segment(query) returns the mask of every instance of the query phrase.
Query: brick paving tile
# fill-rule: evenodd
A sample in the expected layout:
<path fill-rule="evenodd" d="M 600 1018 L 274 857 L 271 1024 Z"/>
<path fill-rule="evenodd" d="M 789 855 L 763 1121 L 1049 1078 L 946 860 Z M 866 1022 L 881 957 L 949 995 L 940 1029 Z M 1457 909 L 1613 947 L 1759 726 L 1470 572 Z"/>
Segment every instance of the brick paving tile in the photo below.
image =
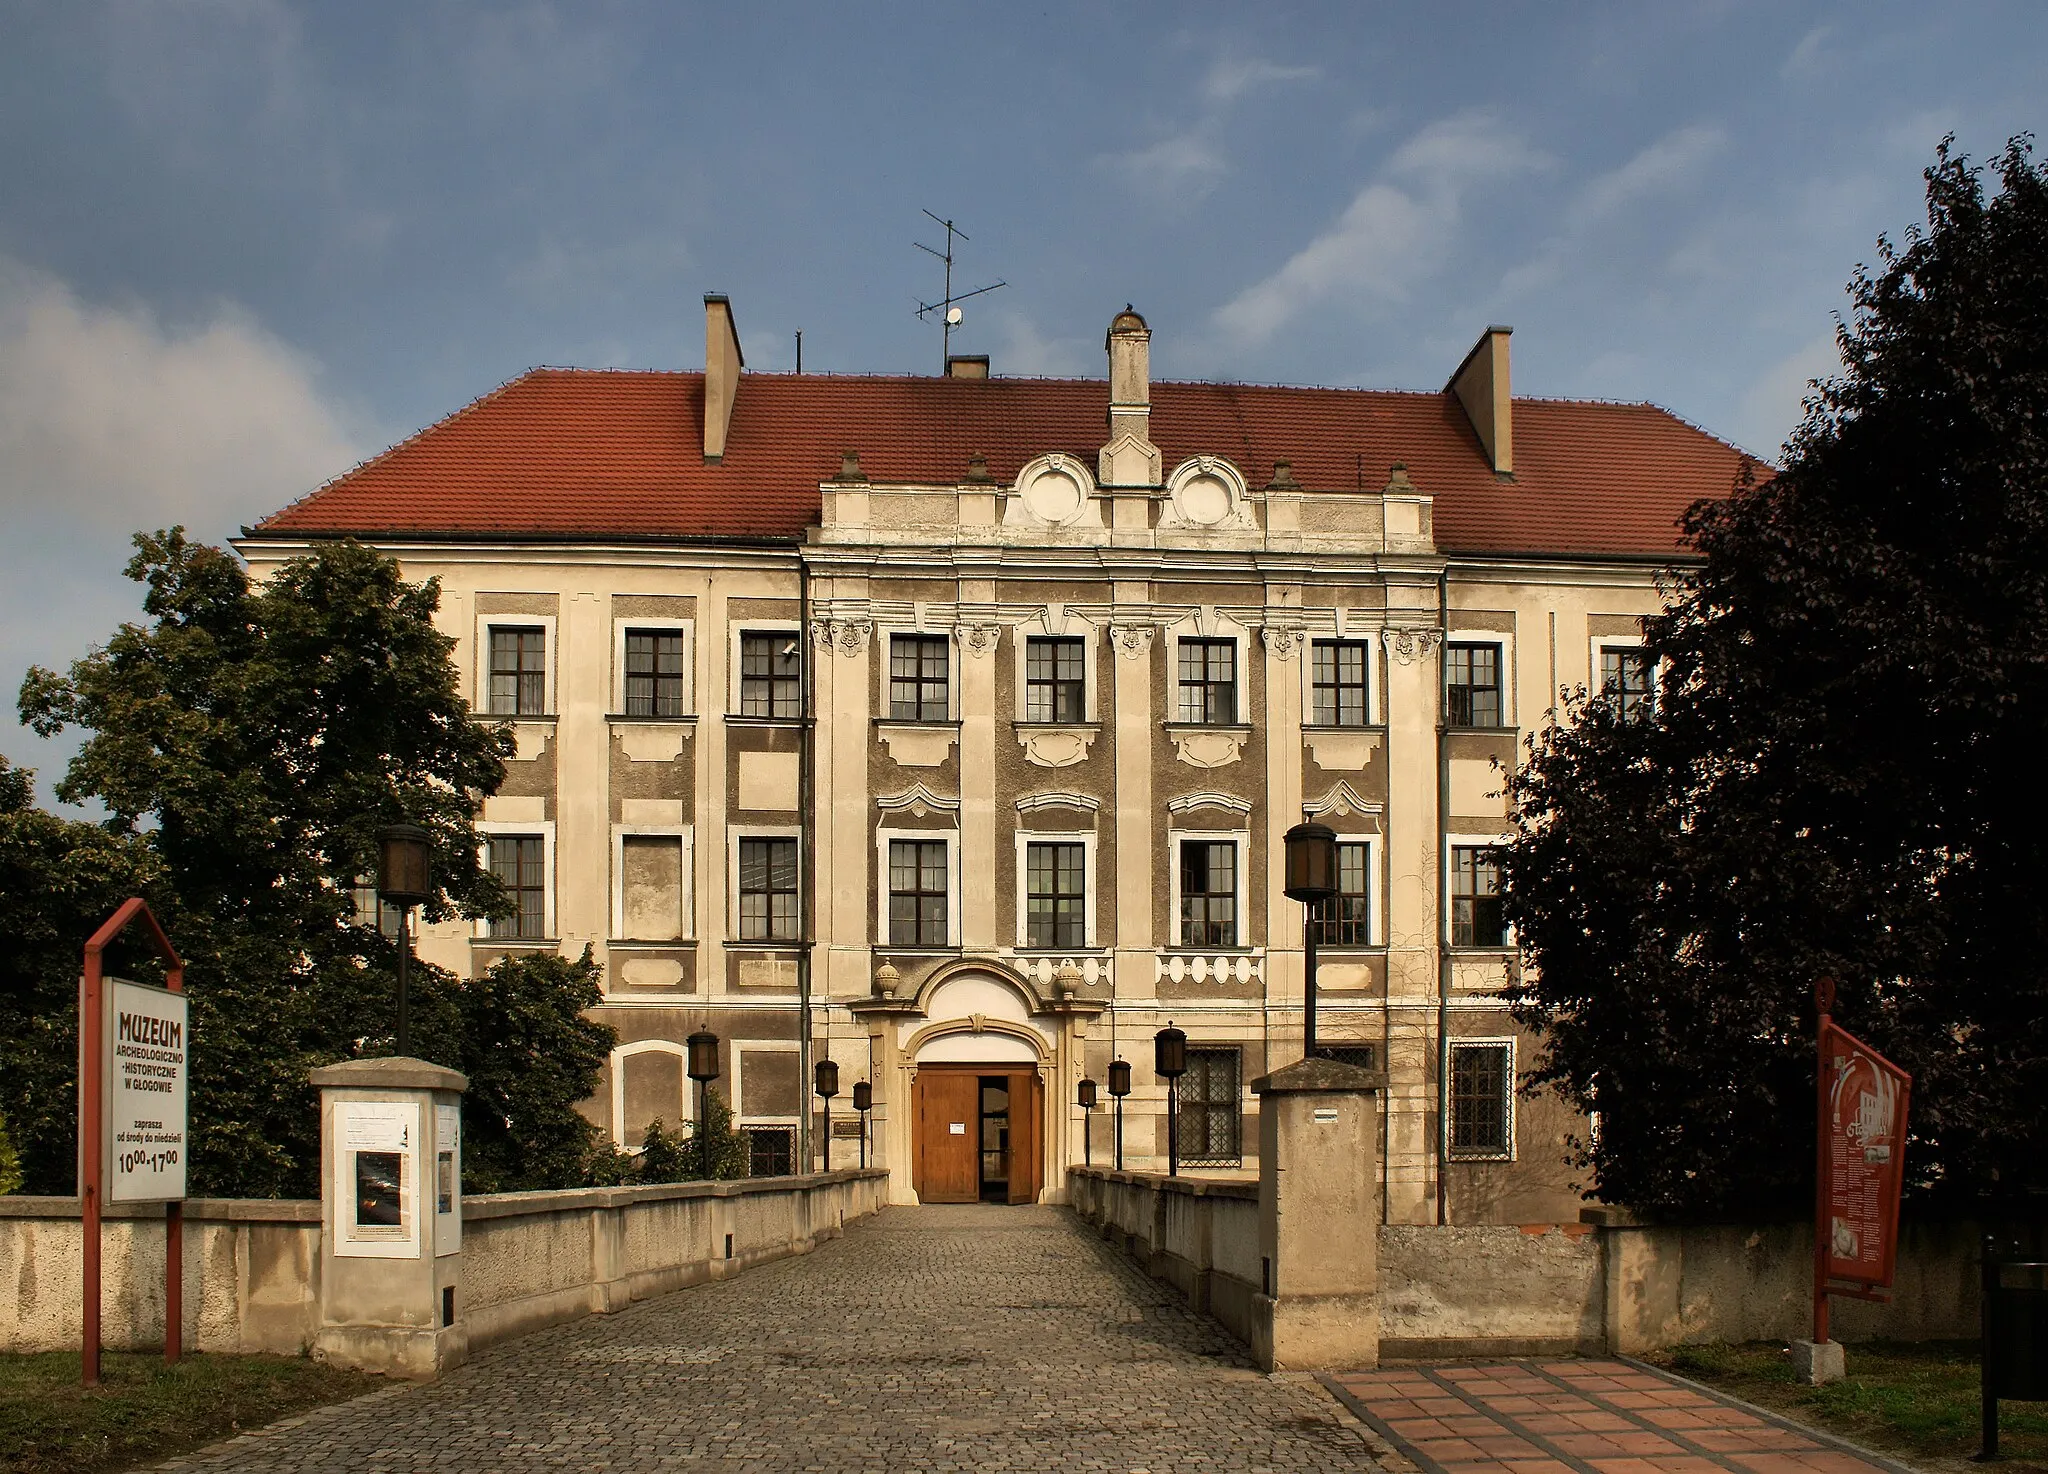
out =
<path fill-rule="evenodd" d="M 608 1474 L 920 1471 L 1041 1470 L 1118 1474 L 1191 1468 L 1214 1474 L 1369 1471 L 1373 1445 L 1312 1377 L 1258 1373 L 1239 1344 L 1056 1207 L 892 1208 L 806 1255 L 490 1347 L 436 1383 L 321 1410 L 290 1427 L 259 1431 L 166 1467 L 306 1474 L 416 1474 L 420 1471 L 604 1471 Z M 1442 1389 L 1412 1373 L 1397 1384 Z M 1472 1416 L 1470 1405 L 1445 1397 L 1453 1413 Z"/>

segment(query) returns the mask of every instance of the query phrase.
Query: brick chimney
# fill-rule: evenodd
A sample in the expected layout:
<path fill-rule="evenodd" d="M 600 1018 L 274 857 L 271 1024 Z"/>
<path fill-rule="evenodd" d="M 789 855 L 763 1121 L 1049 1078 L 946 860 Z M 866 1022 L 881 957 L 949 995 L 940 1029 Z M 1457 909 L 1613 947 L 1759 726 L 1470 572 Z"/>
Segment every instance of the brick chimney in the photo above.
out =
<path fill-rule="evenodd" d="M 1446 391 L 1455 394 L 1473 426 L 1496 475 L 1513 475 L 1513 446 L 1509 343 L 1512 327 L 1490 325 L 1446 384 Z"/>
<path fill-rule="evenodd" d="M 1105 344 L 1109 360 L 1110 391 L 1108 417 L 1109 441 L 1098 453 L 1098 481 L 1102 486 L 1155 487 L 1162 483 L 1161 454 L 1149 439 L 1149 329 L 1144 319 L 1128 305 L 1110 324 Z"/>
<path fill-rule="evenodd" d="M 744 361 L 729 299 L 722 293 L 707 293 L 704 298 L 706 317 L 706 349 L 704 383 L 703 457 L 706 464 L 717 464 L 722 460 Z"/>

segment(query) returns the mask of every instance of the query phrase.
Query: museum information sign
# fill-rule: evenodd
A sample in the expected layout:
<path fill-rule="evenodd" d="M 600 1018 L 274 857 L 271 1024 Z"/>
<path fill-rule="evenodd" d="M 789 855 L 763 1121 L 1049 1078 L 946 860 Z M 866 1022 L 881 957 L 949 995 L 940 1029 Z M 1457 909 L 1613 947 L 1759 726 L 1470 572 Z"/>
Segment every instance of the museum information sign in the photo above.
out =
<path fill-rule="evenodd" d="M 1910 1076 L 1827 1019 L 1820 1030 L 1824 1099 L 1822 1171 L 1828 1225 L 1823 1241 L 1827 1280 L 1871 1290 L 1891 1285 L 1894 1271 Z"/>
<path fill-rule="evenodd" d="M 187 1196 L 189 1064 L 191 1037 L 187 996 L 117 978 L 104 981 L 105 1021 L 102 1029 L 104 1098 L 103 1139 L 107 1202 L 119 1203 L 182 1201 Z"/>

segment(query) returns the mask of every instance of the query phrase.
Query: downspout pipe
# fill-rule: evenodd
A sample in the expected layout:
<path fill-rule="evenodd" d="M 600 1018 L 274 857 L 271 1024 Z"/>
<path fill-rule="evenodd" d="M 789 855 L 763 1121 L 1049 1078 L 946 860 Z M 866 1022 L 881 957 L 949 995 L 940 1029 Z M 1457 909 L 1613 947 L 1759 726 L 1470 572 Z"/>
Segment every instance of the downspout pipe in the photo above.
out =
<path fill-rule="evenodd" d="M 810 575 L 802 547 L 795 553 L 799 588 L 799 668 L 801 697 L 798 806 L 800 877 L 800 943 L 797 967 L 799 1062 L 799 1095 L 804 1104 L 798 1115 L 798 1150 L 803 1172 L 809 1173 L 813 1159 L 810 1100 L 813 1066 L 812 958 L 815 942 L 815 735 L 816 731 L 812 657 Z"/>
<path fill-rule="evenodd" d="M 1446 668 L 1448 652 L 1448 566 L 1439 574 L 1439 600 L 1437 766 L 1437 814 L 1438 858 L 1436 884 L 1439 894 L 1438 1002 L 1437 1015 L 1437 1158 L 1436 1191 L 1437 1222 L 1440 1227 L 1449 1223 L 1448 1191 L 1451 1120 L 1450 1040 L 1449 1031 L 1452 970 L 1452 908 L 1449 872 L 1449 743 Z"/>

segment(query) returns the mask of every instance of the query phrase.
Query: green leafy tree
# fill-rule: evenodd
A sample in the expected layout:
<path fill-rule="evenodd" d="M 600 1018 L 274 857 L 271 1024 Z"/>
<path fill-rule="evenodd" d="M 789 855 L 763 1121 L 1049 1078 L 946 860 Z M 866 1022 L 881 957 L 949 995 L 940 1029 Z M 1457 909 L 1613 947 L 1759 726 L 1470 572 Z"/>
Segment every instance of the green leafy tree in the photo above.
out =
<path fill-rule="evenodd" d="M 427 920 L 503 913 L 504 891 L 480 865 L 473 816 L 503 779 L 510 737 L 471 715 L 449 656 L 454 642 L 433 627 L 438 584 L 404 582 L 395 563 L 352 541 L 323 546 L 254 587 L 238 559 L 172 531 L 139 537 L 128 575 L 145 585 L 145 623 L 127 625 L 65 675 L 32 668 L 20 692 L 22 718 L 45 736 L 76 726 L 89 734 L 57 792 L 66 801 L 100 800 L 109 812 L 108 837 L 151 854 L 177 904 L 174 938 L 186 955 L 195 1026 L 193 1163 L 194 1190 L 233 1196 L 305 1195 L 316 1189 L 317 1115 L 308 1070 L 340 1057 L 389 1052 L 396 955 L 392 942 L 355 923 L 351 884 L 374 871 L 376 829 L 397 820 L 423 825 L 433 838 L 435 894 L 422 909 Z M 581 993 L 545 968 L 525 968 L 476 989 L 419 966 L 419 1050 L 452 1065 L 472 1064 L 496 1099 L 500 1134 L 528 1131 L 533 1174 L 559 1169 L 561 1118 L 591 1083 L 577 1064 L 539 1073 L 532 1088 L 493 1087 L 492 1029 L 506 1029 L 509 1049 L 528 1048 L 548 1007 L 567 1009 L 558 1031 L 582 1040 Z M 544 1104 L 539 1079 L 578 1094 Z M 487 1165 L 494 1149 L 488 1130 L 480 1144 Z"/>
<path fill-rule="evenodd" d="M 1997 161 L 2000 189 L 1987 199 L 1981 172 L 1944 145 L 1926 177 L 1928 220 L 1852 280 L 1853 316 L 1837 332 L 1845 372 L 1819 387 L 1777 473 L 1691 510 L 1685 528 L 1702 561 L 1679 579 L 1670 611 L 1646 623 L 1646 649 L 1663 676 L 1655 713 L 1626 718 L 1613 702 L 1581 693 L 1511 781 L 1520 827 L 1505 860 L 1506 911 L 1535 970 L 1514 1005 L 1547 1039 L 1534 1079 L 1600 1120 L 1580 1155 L 1605 1199 L 1696 1214 L 1796 1207 L 1810 1200 L 1813 1116 L 1811 987 L 1822 974 L 1840 981 L 1839 1020 L 1916 1074 L 1907 1168 L 1915 1191 L 1981 1197 L 2048 1186 L 2048 911 L 2039 898 L 2048 840 L 2032 802 L 2048 737 L 2048 180 L 2016 139 Z"/>
<path fill-rule="evenodd" d="M 32 773 L 0 760 L 0 935 L 7 939 L 0 951 L 0 1113 L 10 1126 L 11 1150 L 28 1191 L 68 1195 L 76 1186 L 77 1002 L 83 943 L 128 897 L 147 896 L 160 917 L 170 918 L 161 867 L 146 841 L 45 813 L 33 805 Z M 117 942 L 109 970 L 142 978 L 154 977 L 152 956 Z"/>
<path fill-rule="evenodd" d="M 745 1135 L 735 1127 L 732 1109 L 715 1089 L 705 1089 L 703 1123 L 689 1122 L 686 1130 L 670 1131 L 658 1117 L 647 1127 L 632 1179 L 645 1183 L 738 1179 L 750 1175 L 750 1145 Z M 705 1170 L 708 1145 L 710 1171 Z"/>
<path fill-rule="evenodd" d="M 4 1115 L 0 1115 L 0 1195 L 8 1195 L 18 1192 L 23 1185 L 24 1177 L 19 1154 L 9 1133 Z"/>

